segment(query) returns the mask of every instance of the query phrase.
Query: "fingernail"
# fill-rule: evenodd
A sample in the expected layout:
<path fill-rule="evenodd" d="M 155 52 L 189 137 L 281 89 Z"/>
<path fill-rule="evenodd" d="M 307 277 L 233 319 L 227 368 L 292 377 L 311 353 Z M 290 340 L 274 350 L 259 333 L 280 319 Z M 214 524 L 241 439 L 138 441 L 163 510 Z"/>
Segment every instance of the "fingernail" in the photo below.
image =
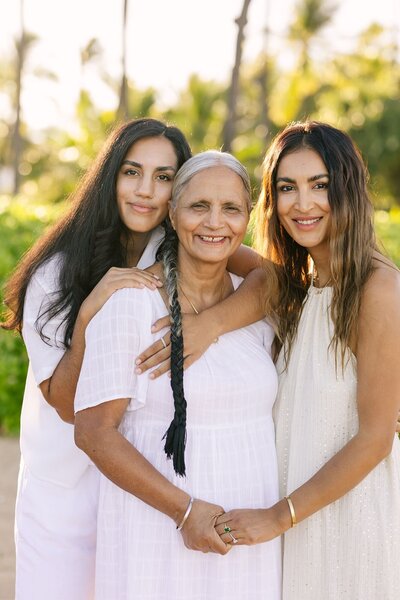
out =
<path fill-rule="evenodd" d="M 152 324 L 151 329 L 152 332 L 155 331 L 156 328 L 154 324 L 153 326 Z"/>
<path fill-rule="evenodd" d="M 135 364 L 138 365 L 140 365 L 142 361 L 141 362 L 141 358 L 140 360 L 139 358 L 135 360 Z"/>
<path fill-rule="evenodd" d="M 142 372 L 143 371 L 139 368 L 136 368 L 135 371 L 136 374 L 141 374 Z"/>
<path fill-rule="evenodd" d="M 155 376 L 152 372 L 149 376 L 150 379 L 154 379 L 155 377 Z"/>

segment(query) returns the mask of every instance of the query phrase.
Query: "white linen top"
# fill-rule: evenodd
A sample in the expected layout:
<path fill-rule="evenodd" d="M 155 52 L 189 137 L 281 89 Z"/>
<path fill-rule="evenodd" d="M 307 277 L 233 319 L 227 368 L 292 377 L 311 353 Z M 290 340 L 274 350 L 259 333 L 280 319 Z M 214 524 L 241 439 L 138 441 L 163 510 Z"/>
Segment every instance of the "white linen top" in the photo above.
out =
<path fill-rule="evenodd" d="M 50 320 L 44 328 L 44 332 L 50 339 L 49 344 L 42 340 L 36 328 L 36 321 L 46 304 L 57 290 L 62 257 L 59 253 L 41 266 L 32 277 L 27 290 L 24 307 L 22 334 L 28 354 L 29 364 L 22 408 L 20 442 L 23 460 L 34 476 L 39 479 L 70 488 L 74 487 L 90 463 L 90 459 L 74 443 L 74 425 L 63 422 L 54 408 L 47 403 L 38 385 L 52 376 L 65 351 L 63 344 L 64 327 L 60 326 L 62 316 L 58 315 Z M 160 226 L 154 230 L 137 266 L 143 270 L 154 263 L 156 253 L 164 235 L 164 229 Z M 134 357 L 132 357 L 132 370 L 134 367 Z"/>

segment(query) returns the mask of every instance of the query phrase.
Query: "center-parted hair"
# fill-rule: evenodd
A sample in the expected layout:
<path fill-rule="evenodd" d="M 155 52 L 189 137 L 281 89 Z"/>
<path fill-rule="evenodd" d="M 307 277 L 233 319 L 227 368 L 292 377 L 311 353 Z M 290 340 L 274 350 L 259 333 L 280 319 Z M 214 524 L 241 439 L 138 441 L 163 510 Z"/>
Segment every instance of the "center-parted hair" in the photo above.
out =
<path fill-rule="evenodd" d="M 173 227 L 169 225 L 166 232 L 166 237 L 159 256 L 162 261 L 165 280 L 165 289 L 168 295 L 171 324 L 171 385 L 174 402 L 174 417 L 165 435 L 165 445 L 164 449 L 168 457 L 173 459 L 174 472 L 182 476 L 186 475 L 185 459 L 184 455 L 186 442 L 186 415 L 187 403 L 185 398 L 183 380 L 183 344 L 181 307 L 179 301 L 179 240 Z M 185 163 L 176 175 L 173 186 L 171 204 L 172 211 L 176 208 L 185 192 L 186 187 L 193 177 L 202 171 L 215 167 L 226 167 L 241 178 L 247 196 L 247 207 L 250 214 L 251 207 L 251 186 L 248 174 L 244 166 L 234 157 L 230 154 L 214 150 L 210 150 L 194 156 Z"/>
<path fill-rule="evenodd" d="M 281 280 L 278 307 L 279 337 L 286 346 L 288 357 L 295 336 L 303 302 L 309 285 L 309 254 L 307 249 L 295 242 L 280 223 L 277 210 L 277 173 L 281 160 L 287 155 L 303 149 L 308 149 L 317 153 L 325 164 L 329 175 L 328 196 L 332 222 L 329 241 L 330 263 L 333 291 L 331 310 L 334 327 L 332 343 L 336 356 L 340 350 L 342 365 L 352 334 L 356 332 L 362 289 L 372 271 L 372 259 L 376 244 L 373 223 L 373 207 L 367 191 L 368 173 L 359 151 L 348 134 L 327 124 L 313 121 L 290 124 L 277 135 L 266 154 L 263 165 L 262 191 L 255 210 L 255 245 L 258 251 L 266 256 L 279 266 Z"/>

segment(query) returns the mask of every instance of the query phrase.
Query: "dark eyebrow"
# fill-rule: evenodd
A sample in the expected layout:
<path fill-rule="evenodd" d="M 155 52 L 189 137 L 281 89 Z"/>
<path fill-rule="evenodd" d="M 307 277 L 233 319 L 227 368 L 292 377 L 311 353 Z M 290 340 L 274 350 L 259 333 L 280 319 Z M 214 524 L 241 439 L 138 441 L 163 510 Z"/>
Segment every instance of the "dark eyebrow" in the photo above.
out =
<path fill-rule="evenodd" d="M 143 165 L 134 161 L 128 160 L 124 160 L 122 164 L 122 166 L 124 165 L 128 165 L 133 166 L 138 168 L 142 168 L 144 166 Z M 176 172 L 176 168 L 172 166 L 159 166 L 154 170 L 159 171 L 171 171 Z"/>
<path fill-rule="evenodd" d="M 329 178 L 329 175 L 325 173 L 326 174 L 318 174 L 311 177 L 306 181 L 310 181 L 309 182 L 315 181 L 322 178 Z M 295 180 L 288 177 L 278 177 L 276 181 L 277 183 L 280 182 L 296 183 L 296 181 Z"/>

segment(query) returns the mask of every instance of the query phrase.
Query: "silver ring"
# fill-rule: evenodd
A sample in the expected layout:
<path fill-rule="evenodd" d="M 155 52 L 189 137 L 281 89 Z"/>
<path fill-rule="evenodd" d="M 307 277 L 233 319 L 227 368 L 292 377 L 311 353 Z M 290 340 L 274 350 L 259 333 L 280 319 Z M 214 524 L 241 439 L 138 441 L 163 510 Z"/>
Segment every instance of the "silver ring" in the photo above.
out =
<path fill-rule="evenodd" d="M 160 339 L 163 345 L 164 349 L 167 348 L 167 345 L 163 337 L 160 338 Z"/>
<path fill-rule="evenodd" d="M 233 544 L 237 544 L 238 542 L 238 541 L 233 535 L 231 532 L 228 532 L 230 537 L 231 537 L 232 541 Z"/>

